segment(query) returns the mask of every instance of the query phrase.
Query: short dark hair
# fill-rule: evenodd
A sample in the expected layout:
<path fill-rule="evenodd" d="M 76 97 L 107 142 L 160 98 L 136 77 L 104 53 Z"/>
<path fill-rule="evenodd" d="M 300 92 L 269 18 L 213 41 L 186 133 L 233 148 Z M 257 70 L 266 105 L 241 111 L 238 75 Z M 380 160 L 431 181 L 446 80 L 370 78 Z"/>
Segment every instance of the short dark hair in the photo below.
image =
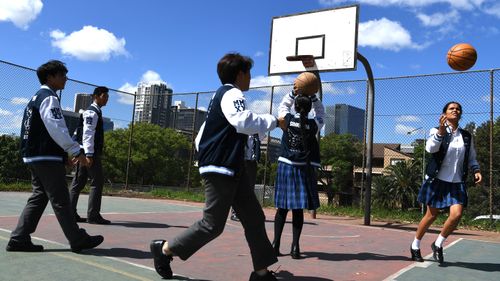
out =
<path fill-rule="evenodd" d="M 448 108 L 450 104 L 457 104 L 460 111 L 462 114 L 462 108 L 461 104 L 455 101 L 451 101 L 447 103 L 446 104 L 443 108 L 442 113 L 446 113 L 446 111 Z"/>
<path fill-rule="evenodd" d="M 218 63 L 217 68 L 217 72 L 220 80 L 222 84 L 231 83 L 235 83 L 238 73 L 241 71 L 245 73 L 249 72 L 253 65 L 253 60 L 250 58 L 242 55 L 238 53 L 228 53 L 221 58 Z"/>
<path fill-rule="evenodd" d="M 99 86 L 95 88 L 93 93 L 92 96 L 94 98 L 95 98 L 100 95 L 104 93 L 108 93 L 109 91 L 109 89 L 107 87 L 103 86 Z"/>
<path fill-rule="evenodd" d="M 51 60 L 37 68 L 37 76 L 39 80 L 39 81 L 42 85 L 46 84 L 47 80 L 48 80 L 48 76 L 54 76 L 60 73 L 65 75 L 68 71 L 64 63 L 58 60 Z"/>

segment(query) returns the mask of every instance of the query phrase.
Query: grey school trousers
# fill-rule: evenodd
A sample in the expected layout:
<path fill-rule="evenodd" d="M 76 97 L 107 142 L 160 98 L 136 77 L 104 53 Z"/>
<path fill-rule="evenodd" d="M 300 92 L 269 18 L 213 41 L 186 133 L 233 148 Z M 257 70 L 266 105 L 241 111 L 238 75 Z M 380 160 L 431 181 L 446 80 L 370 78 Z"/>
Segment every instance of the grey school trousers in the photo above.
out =
<path fill-rule="evenodd" d="M 182 233 L 169 242 L 169 249 L 183 260 L 187 259 L 202 247 L 217 237 L 223 232 L 231 205 L 233 207 L 244 229 L 246 239 L 250 248 L 254 270 L 264 269 L 278 261 L 267 235 L 265 227 L 265 216 L 254 192 L 254 188 L 250 183 L 247 172 L 242 168 L 241 175 L 232 177 L 214 173 L 205 174 L 201 175 L 205 185 L 205 207 L 203 211 L 203 218 L 195 223 Z"/>
<path fill-rule="evenodd" d="M 87 182 L 87 180 L 90 176 L 90 187 L 88 200 L 87 217 L 90 220 L 102 218 L 100 213 L 101 209 L 102 195 L 104 180 L 102 164 L 101 155 L 95 154 L 93 158 L 93 163 L 91 167 L 87 167 L 78 163 L 76 168 L 76 172 L 71 185 L 70 192 L 70 199 L 74 215 L 77 215 L 77 205 L 80 194 Z"/>
<path fill-rule="evenodd" d="M 33 192 L 20 216 L 17 226 L 11 234 L 11 240 L 23 243 L 31 240 L 30 236 L 36 229 L 42 215 L 49 201 L 50 201 L 55 215 L 66 237 L 71 245 L 77 245 L 89 235 L 84 230 L 79 228 L 76 222 L 70 205 L 69 194 L 65 177 L 66 173 L 65 167 L 63 163 L 55 162 L 41 162 L 28 165 L 31 172 Z"/>

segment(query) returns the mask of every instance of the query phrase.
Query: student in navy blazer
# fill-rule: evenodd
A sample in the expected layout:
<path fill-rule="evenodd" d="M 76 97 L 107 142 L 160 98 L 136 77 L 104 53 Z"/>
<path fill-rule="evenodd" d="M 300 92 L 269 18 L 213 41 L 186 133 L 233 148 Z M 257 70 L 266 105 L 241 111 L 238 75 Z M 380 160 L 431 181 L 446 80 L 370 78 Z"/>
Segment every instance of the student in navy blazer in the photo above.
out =
<path fill-rule="evenodd" d="M 275 129 L 279 124 L 278 119 L 270 114 L 256 114 L 248 110 L 243 92 L 248 90 L 251 78 L 250 71 L 253 64 L 252 60 L 237 53 L 228 53 L 218 62 L 217 71 L 222 85 L 213 96 L 210 102 L 206 119 L 200 130 L 196 139 L 196 145 L 199 152 L 199 170 L 204 184 L 206 196 L 202 219 L 196 222 L 184 232 L 168 241 L 162 240 L 153 240 L 150 245 L 156 271 L 164 278 L 170 279 L 173 275 L 170 265 L 173 256 L 179 256 L 183 261 L 187 259 L 202 247 L 217 237 L 223 232 L 231 206 L 233 207 L 244 229 L 246 239 L 250 249 L 254 270 L 251 274 L 250 281 L 272 281 L 277 280 L 273 273 L 266 268 L 278 261 L 265 230 L 265 216 L 255 194 L 248 172 L 245 167 L 244 159 L 245 147 L 250 135 L 258 134 L 262 136 L 268 131 Z"/>

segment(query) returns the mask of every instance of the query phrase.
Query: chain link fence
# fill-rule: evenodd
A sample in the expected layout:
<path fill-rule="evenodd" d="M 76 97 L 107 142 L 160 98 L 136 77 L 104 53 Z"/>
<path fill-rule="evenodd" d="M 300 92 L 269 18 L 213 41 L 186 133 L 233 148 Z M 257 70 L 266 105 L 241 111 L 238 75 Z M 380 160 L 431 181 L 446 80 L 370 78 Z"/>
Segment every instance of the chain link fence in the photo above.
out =
<path fill-rule="evenodd" d="M 374 176 L 384 175 L 388 167 L 404 160 L 421 160 L 429 157 L 422 148 L 430 128 L 437 126 L 442 107 L 449 101 L 457 101 L 464 107 L 460 125 L 477 133 L 475 141 L 484 181 L 483 186 L 491 191 L 499 186 L 498 166 L 500 135 L 499 128 L 500 120 L 499 115 L 500 69 L 488 70 L 459 72 L 375 79 L 374 145 L 373 149 L 372 172 Z M 136 169 L 148 161 L 133 153 L 155 135 L 147 136 L 140 124 L 131 120 L 136 120 L 135 94 L 111 89 L 108 105 L 102 110 L 111 129 L 108 137 L 116 137 L 121 145 L 116 145 L 116 150 L 106 147 L 104 162 L 110 153 L 116 154 L 112 177 L 107 171 L 108 184 L 120 188 L 147 190 L 166 186 L 184 189 L 198 188 L 201 184 L 196 165 L 196 153 L 194 149 L 194 139 L 202 122 L 214 91 L 191 93 L 178 93 L 168 94 L 170 103 L 183 106 L 172 107 L 167 103 L 164 110 L 168 111 L 167 125 L 169 134 L 181 134 L 184 138 L 184 145 L 175 151 L 157 152 L 170 159 L 164 164 L 152 165 L 148 172 L 155 171 L 147 181 L 137 175 L 141 173 Z M 332 133 L 339 135 L 349 133 L 364 147 L 367 80 L 362 80 L 322 82 L 322 98 L 326 110 L 325 125 L 320 134 L 321 140 Z M 0 134 L 2 138 L 19 136 L 24 107 L 40 86 L 34 70 L 0 60 Z M 281 129 L 275 129 L 269 133 L 262 143 L 263 154 L 257 177 L 257 194 L 267 204 L 272 204 L 272 189 L 280 147 Z M 292 90 L 292 84 L 278 86 L 251 88 L 246 94 L 247 106 L 252 112 L 277 115 L 277 108 L 282 98 Z M 70 131 L 75 128 L 75 95 L 79 93 L 91 94 L 97 85 L 69 79 L 62 93 L 61 102 Z M 363 171 L 365 160 L 352 167 L 352 190 L 335 190 L 334 202 L 362 202 Z M 28 175 L 24 176 L 10 172 L 3 163 L 0 167 L 0 179 L 27 179 Z M 328 200 L 328 185 L 320 188 L 321 203 L 325 205 Z M 320 180 L 336 167 L 326 164 L 321 175 Z M 494 195 L 489 193 L 490 209 L 499 204 L 493 200 Z M 158 148 L 150 147 L 144 157 L 149 157 Z M 165 141 L 174 147 L 172 140 L 180 140 L 173 137 Z M 416 167 L 418 174 L 422 174 L 424 166 Z"/>

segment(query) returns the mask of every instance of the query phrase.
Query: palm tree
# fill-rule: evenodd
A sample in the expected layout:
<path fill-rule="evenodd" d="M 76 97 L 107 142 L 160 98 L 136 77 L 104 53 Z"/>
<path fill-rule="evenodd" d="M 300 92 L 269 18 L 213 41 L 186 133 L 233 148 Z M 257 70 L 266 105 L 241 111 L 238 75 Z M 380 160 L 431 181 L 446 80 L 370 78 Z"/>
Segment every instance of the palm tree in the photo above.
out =
<path fill-rule="evenodd" d="M 373 178 L 373 203 L 379 207 L 383 208 L 392 209 L 395 204 L 394 198 L 393 198 L 391 193 L 392 187 L 392 181 L 390 177 L 382 175 L 383 176 L 378 176 Z"/>
<path fill-rule="evenodd" d="M 390 166 L 386 168 L 387 175 L 390 179 L 390 184 L 391 188 L 390 193 L 392 197 L 404 211 L 415 205 L 418 192 L 421 182 L 420 167 L 419 162 L 410 160 L 411 161 L 402 161 Z"/>

